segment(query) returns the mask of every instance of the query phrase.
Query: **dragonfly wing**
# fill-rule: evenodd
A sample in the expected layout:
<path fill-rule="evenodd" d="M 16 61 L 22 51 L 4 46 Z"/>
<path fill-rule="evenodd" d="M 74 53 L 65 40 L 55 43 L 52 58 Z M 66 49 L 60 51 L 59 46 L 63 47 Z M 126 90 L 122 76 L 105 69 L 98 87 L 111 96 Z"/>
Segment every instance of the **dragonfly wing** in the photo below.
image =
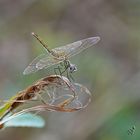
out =
<path fill-rule="evenodd" d="M 45 68 L 47 68 L 53 65 L 60 63 L 62 60 L 60 60 L 52 56 L 47 56 L 49 57 L 45 57 L 41 59 L 40 60 L 36 65 L 36 68 L 40 69 L 38 70 Z"/>
<path fill-rule="evenodd" d="M 41 55 L 34 59 L 28 66 L 24 71 L 23 74 L 26 75 L 28 74 L 37 72 L 37 71 L 42 69 L 45 68 L 46 68 L 55 64 L 59 62 L 58 59 L 54 59 L 54 57 L 43 54 L 44 55 Z"/>
<path fill-rule="evenodd" d="M 42 54 L 40 55 L 33 60 L 27 67 L 24 71 L 23 74 L 26 75 L 32 73 L 33 73 L 39 70 L 36 66 L 36 65 L 40 60 L 41 59 L 47 56 L 44 54 Z"/>
<path fill-rule="evenodd" d="M 64 56 L 70 57 L 79 53 L 85 49 L 86 49 L 98 43 L 100 39 L 100 37 L 96 36 L 98 37 L 92 37 L 88 38 L 78 41 L 75 42 L 61 47 L 56 48 L 53 50 L 59 53 L 60 51 L 60 53 L 64 53 L 66 55 Z"/>

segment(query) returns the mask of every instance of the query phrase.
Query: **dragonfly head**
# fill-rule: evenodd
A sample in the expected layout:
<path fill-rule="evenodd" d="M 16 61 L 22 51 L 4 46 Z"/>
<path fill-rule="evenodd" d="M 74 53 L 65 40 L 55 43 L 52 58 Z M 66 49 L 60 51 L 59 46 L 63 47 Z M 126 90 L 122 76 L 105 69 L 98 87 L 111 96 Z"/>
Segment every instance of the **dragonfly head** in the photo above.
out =
<path fill-rule="evenodd" d="M 77 68 L 75 64 L 70 64 L 69 69 L 70 73 L 72 73 L 78 70 L 77 69 Z"/>

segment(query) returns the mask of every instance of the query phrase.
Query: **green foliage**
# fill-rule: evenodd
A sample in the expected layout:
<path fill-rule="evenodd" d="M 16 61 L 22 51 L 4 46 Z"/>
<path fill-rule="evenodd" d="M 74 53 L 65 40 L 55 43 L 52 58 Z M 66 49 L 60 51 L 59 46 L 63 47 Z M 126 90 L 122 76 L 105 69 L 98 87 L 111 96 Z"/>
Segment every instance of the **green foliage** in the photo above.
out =
<path fill-rule="evenodd" d="M 37 115 L 29 113 L 26 113 L 18 116 L 16 116 L 10 120 L 4 123 L 4 128 L 11 127 L 31 127 L 40 128 L 44 127 L 45 123 L 44 119 L 41 117 Z"/>

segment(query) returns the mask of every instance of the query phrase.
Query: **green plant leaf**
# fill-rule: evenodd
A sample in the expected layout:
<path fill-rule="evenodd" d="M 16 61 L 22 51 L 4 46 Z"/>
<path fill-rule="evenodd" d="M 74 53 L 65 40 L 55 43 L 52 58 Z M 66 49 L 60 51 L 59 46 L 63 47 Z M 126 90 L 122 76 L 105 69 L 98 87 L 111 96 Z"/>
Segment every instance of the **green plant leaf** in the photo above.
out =
<path fill-rule="evenodd" d="M 16 116 L 12 119 L 4 123 L 4 128 L 9 127 L 31 127 L 42 128 L 45 124 L 45 122 L 43 118 L 37 115 L 29 113 L 26 113 L 19 116 Z"/>

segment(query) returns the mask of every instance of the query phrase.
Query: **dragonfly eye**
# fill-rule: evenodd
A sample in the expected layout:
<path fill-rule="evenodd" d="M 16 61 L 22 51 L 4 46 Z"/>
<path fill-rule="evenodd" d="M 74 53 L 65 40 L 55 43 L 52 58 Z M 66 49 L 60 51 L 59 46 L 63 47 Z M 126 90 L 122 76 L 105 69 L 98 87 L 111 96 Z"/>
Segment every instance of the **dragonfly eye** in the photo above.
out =
<path fill-rule="evenodd" d="M 73 64 L 70 64 L 69 70 L 71 73 L 77 71 L 77 67 Z"/>

